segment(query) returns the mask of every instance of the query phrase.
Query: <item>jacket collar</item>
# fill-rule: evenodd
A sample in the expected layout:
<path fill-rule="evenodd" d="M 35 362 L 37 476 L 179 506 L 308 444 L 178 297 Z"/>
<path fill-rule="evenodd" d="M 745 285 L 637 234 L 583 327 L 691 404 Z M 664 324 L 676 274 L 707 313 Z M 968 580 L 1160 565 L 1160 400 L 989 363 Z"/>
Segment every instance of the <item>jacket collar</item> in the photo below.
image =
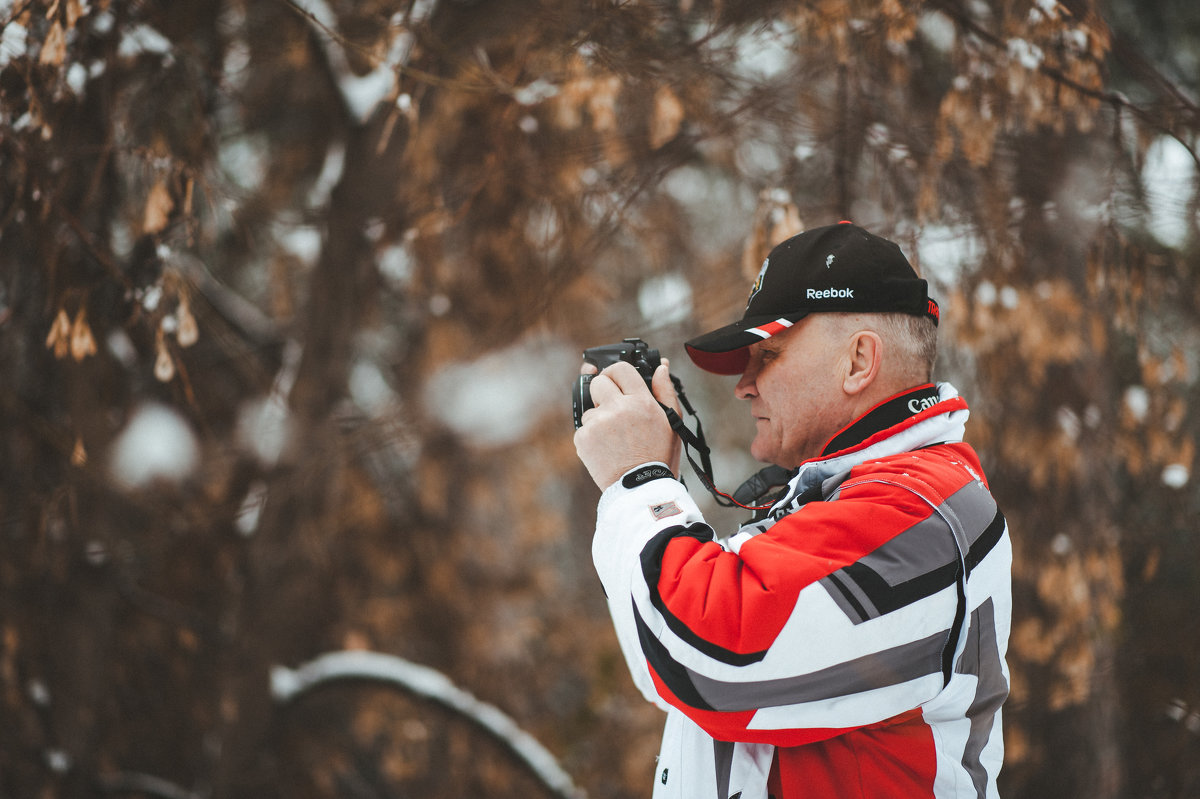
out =
<path fill-rule="evenodd" d="M 969 411 L 966 403 L 951 384 L 944 382 L 917 387 L 885 400 L 836 434 L 826 446 L 823 455 L 802 464 L 781 497 L 773 506 L 764 520 L 747 525 L 743 530 L 754 527 L 760 532 L 801 505 L 824 496 L 823 485 L 834 477 L 839 484 L 849 470 L 866 461 L 915 450 L 932 444 L 962 441 Z"/>
<path fill-rule="evenodd" d="M 822 450 L 820 458 L 827 458 L 836 453 L 854 448 L 858 445 L 902 423 L 937 404 L 940 400 L 938 387 L 931 383 L 906 390 L 885 400 L 835 434 Z"/>

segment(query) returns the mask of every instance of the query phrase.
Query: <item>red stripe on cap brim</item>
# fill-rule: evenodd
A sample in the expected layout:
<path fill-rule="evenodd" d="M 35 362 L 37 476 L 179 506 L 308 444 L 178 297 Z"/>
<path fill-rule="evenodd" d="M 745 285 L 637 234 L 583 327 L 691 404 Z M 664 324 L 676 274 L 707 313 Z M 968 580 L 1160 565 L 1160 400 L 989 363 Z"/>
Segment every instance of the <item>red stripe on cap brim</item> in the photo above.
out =
<path fill-rule="evenodd" d="M 765 324 L 748 329 L 746 332 L 759 336 L 764 339 L 769 338 L 791 327 L 794 323 L 784 318 L 780 318 Z"/>
<path fill-rule="evenodd" d="M 749 361 L 749 346 L 785 331 L 806 314 L 802 313 L 795 319 L 780 317 L 763 321 L 753 320 L 743 320 L 695 338 L 684 344 L 688 355 L 699 368 L 720 375 L 736 375 L 742 373 Z"/>

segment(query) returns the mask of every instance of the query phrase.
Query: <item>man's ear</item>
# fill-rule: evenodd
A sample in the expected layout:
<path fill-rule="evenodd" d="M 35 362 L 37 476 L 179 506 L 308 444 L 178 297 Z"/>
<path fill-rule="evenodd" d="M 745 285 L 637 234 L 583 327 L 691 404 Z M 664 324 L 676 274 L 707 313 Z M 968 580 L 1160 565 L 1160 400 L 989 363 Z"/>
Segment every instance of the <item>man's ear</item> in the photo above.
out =
<path fill-rule="evenodd" d="M 858 395 L 865 391 L 875 380 L 879 373 L 882 364 L 883 344 L 880 336 L 872 330 L 862 330 L 855 333 L 849 341 L 849 366 L 843 381 L 843 390 L 850 395 Z"/>

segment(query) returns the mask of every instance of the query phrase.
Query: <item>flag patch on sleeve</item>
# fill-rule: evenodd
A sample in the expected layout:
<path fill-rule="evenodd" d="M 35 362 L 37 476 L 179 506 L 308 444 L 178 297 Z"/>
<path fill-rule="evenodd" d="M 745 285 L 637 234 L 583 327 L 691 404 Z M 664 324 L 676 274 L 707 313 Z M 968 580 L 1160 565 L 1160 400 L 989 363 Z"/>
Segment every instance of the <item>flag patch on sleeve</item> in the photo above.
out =
<path fill-rule="evenodd" d="M 649 506 L 650 511 L 655 519 L 660 520 L 683 512 L 673 500 L 665 503 L 656 504 Z"/>

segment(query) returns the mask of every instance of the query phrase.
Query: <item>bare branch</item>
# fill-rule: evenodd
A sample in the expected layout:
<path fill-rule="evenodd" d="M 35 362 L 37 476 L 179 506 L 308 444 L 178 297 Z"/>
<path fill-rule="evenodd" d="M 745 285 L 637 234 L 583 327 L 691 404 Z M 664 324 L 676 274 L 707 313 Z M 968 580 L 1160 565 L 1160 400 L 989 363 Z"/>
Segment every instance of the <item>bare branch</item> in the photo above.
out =
<path fill-rule="evenodd" d="M 545 786 L 564 799 L 583 799 L 584 793 L 561 768 L 552 754 L 530 735 L 519 727 L 513 719 L 491 704 L 482 701 L 455 685 L 442 672 L 387 654 L 363 651 L 339 651 L 325 654 L 295 669 L 277 666 L 271 671 L 271 691 L 277 703 L 288 703 L 303 693 L 328 683 L 347 680 L 365 680 L 381 682 L 433 701 L 465 717 L 503 744 L 528 766 Z"/>
<path fill-rule="evenodd" d="M 113 774 L 100 776 L 97 781 L 99 789 L 104 793 L 115 794 L 140 794 L 154 796 L 163 799 L 199 799 L 199 795 L 162 778 L 152 775 L 134 772 L 120 772 Z"/>

